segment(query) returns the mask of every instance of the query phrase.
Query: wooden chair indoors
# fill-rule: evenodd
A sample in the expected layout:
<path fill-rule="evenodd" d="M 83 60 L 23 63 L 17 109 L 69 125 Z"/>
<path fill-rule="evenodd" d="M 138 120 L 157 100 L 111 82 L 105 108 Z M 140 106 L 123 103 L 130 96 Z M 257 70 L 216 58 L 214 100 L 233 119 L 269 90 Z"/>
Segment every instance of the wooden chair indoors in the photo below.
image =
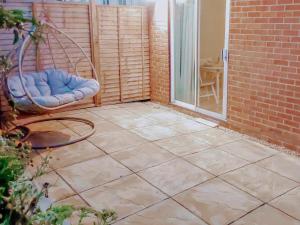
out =
<path fill-rule="evenodd" d="M 202 98 L 208 98 L 212 96 L 214 97 L 215 102 L 218 106 L 219 102 L 220 96 L 220 82 L 222 78 L 224 67 L 220 62 L 220 58 L 219 58 L 216 63 L 215 61 L 211 59 L 207 59 L 201 60 L 200 64 L 199 77 L 199 88 L 198 101 L 200 102 L 201 97 Z"/>
<path fill-rule="evenodd" d="M 199 91 L 198 100 L 199 102 L 201 98 L 207 98 L 213 96 L 215 100 L 216 104 L 219 104 L 219 101 L 216 90 L 217 86 L 217 80 L 215 76 L 211 72 L 204 68 L 202 68 L 200 69 L 199 78 Z"/>

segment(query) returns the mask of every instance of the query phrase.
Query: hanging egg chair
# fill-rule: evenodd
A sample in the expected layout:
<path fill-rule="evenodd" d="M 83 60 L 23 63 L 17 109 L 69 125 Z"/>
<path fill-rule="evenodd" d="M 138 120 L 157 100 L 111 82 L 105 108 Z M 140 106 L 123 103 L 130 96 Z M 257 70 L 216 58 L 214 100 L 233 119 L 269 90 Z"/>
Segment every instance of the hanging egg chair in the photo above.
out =
<path fill-rule="evenodd" d="M 63 31 L 59 29 L 54 25 L 47 22 L 41 22 L 40 28 L 33 28 L 29 35 L 23 39 L 19 45 L 15 50 L 15 57 L 18 65 L 6 75 L 6 91 L 9 98 L 14 104 L 19 111 L 32 114 L 49 113 L 82 102 L 90 100 L 100 91 L 100 85 L 97 79 L 97 74 L 94 66 L 84 48 L 79 45 L 76 41 Z M 48 133 L 46 138 L 34 136 L 34 139 L 27 135 L 27 141 L 33 142 L 33 148 L 40 149 L 50 147 L 58 147 L 82 141 L 93 134 L 95 130 L 94 125 L 91 121 L 85 119 L 70 117 L 54 117 L 36 121 L 34 123 L 57 120 L 71 120 L 89 125 L 91 127 L 90 132 L 74 140 L 58 140 L 55 138 L 51 139 Z M 33 36 L 34 32 L 38 32 L 41 39 L 38 43 Z M 28 126 L 30 124 L 23 124 L 22 127 Z M 32 65 L 34 60 L 37 65 Z M 43 140 L 41 144 L 39 140 Z"/>
<path fill-rule="evenodd" d="M 18 110 L 29 113 L 34 113 L 47 112 L 60 109 L 77 103 L 87 98 L 95 96 L 100 91 L 100 85 L 96 79 L 87 79 L 82 77 L 80 72 L 88 72 L 94 74 L 94 77 L 97 78 L 95 68 L 84 50 L 69 36 L 65 33 L 49 23 L 44 22 L 41 26 L 43 40 L 38 45 L 35 50 L 41 59 L 37 59 L 44 65 L 37 65 L 34 71 L 26 72 L 24 60 L 26 57 L 26 53 L 33 49 L 33 40 L 30 34 L 25 38 L 20 48 L 18 55 L 18 73 L 7 77 L 7 83 L 10 96 Z M 84 71 L 79 71 L 79 64 L 86 61 Z M 83 57 L 78 57 L 78 52 L 82 54 Z"/>

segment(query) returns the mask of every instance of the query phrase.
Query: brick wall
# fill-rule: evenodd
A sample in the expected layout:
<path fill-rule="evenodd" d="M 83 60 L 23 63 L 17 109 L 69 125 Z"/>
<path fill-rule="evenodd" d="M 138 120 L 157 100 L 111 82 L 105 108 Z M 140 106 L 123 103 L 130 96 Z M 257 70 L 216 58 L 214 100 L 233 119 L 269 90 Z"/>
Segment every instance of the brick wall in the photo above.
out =
<path fill-rule="evenodd" d="M 170 70 L 169 59 L 168 20 L 168 0 L 158 0 L 155 4 L 151 6 L 150 16 L 151 20 L 150 27 L 150 55 L 151 87 L 151 99 L 154 101 L 158 101 L 166 104 L 170 102 Z"/>
<path fill-rule="evenodd" d="M 300 151 L 300 0 L 232 0 L 231 17 L 230 42 L 229 83 L 229 93 L 228 124 L 229 128 L 243 132 L 292 149 Z"/>
<path fill-rule="evenodd" d="M 231 16 L 230 47 L 228 98 L 228 120 L 225 125 L 230 128 L 294 150 L 300 151 L 300 0 L 232 0 Z M 167 26 L 160 26 L 158 22 L 151 25 L 152 33 L 151 47 L 152 59 L 151 71 L 152 81 L 152 99 L 168 104 L 170 100 L 170 77 L 168 60 L 164 54 L 169 50 L 166 42 Z"/>

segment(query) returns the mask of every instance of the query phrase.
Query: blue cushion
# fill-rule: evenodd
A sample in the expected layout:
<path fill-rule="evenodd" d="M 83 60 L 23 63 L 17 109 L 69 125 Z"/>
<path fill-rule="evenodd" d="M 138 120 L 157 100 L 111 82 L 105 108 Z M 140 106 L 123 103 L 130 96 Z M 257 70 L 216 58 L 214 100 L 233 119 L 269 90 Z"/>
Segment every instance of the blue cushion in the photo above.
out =
<path fill-rule="evenodd" d="M 36 72 L 24 75 L 24 82 L 27 89 L 30 94 L 37 103 L 43 106 L 48 107 L 55 107 L 70 103 L 94 96 L 98 93 L 100 89 L 100 85 L 96 80 L 92 79 L 86 79 L 70 74 L 63 70 L 49 69 L 42 72 Z M 12 98 L 15 103 L 17 108 L 23 111 L 35 111 L 39 108 L 33 104 L 25 94 L 18 74 L 8 77 L 8 86 L 10 90 Z"/>

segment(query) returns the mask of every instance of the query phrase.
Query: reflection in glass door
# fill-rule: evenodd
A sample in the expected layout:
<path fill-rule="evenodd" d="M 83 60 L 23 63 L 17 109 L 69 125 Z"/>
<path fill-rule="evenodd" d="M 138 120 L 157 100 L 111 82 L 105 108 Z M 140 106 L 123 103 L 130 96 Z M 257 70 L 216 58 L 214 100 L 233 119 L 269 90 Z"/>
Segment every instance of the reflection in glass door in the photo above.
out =
<path fill-rule="evenodd" d="M 198 68 L 197 103 L 197 107 L 216 113 L 222 114 L 223 110 L 223 97 L 224 75 L 224 54 L 227 54 L 224 52 L 226 13 L 226 0 L 201 0 L 199 7 L 199 21 L 198 25 L 199 37 L 198 47 L 199 51 L 198 58 Z"/>
<path fill-rule="evenodd" d="M 176 101 L 178 101 L 189 104 L 194 104 L 195 100 L 195 86 L 196 82 L 195 76 L 195 72 L 196 40 L 197 35 L 196 22 L 197 24 L 196 15 L 196 0 L 174 0 L 174 41 L 174 89 L 175 87 L 174 96 Z"/>
<path fill-rule="evenodd" d="M 172 85 L 172 99 L 173 103 L 221 119 L 226 119 L 227 89 L 227 51 L 229 23 L 229 12 L 230 0 L 173 0 L 171 6 L 171 29 Z"/>

